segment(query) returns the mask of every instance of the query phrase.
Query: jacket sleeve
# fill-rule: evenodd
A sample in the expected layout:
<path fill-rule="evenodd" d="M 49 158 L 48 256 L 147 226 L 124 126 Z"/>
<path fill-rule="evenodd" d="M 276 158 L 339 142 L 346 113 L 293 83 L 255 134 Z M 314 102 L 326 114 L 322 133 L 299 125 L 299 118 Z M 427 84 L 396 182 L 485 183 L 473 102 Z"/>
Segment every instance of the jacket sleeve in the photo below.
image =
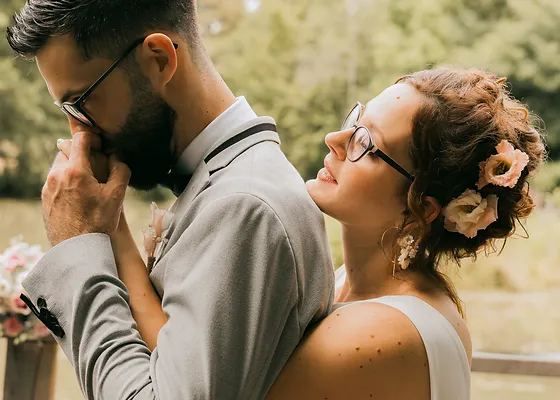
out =
<path fill-rule="evenodd" d="M 67 356 L 72 362 L 84 395 L 89 399 L 163 399 L 249 399 L 267 392 L 262 386 L 273 355 L 283 334 L 295 348 L 302 334 L 297 328 L 285 333 L 287 317 L 297 306 L 297 284 L 293 251 L 281 221 L 266 203 L 249 194 L 232 194 L 210 203 L 199 213 L 166 255 L 167 261 L 164 282 L 163 308 L 169 320 L 159 333 L 157 348 L 151 354 L 141 339 L 131 314 L 127 290 L 118 277 L 109 237 L 102 234 L 89 234 L 65 241 L 49 251 L 25 280 L 23 285 L 35 303 L 41 296 L 66 333 L 66 337 L 57 340 Z"/>

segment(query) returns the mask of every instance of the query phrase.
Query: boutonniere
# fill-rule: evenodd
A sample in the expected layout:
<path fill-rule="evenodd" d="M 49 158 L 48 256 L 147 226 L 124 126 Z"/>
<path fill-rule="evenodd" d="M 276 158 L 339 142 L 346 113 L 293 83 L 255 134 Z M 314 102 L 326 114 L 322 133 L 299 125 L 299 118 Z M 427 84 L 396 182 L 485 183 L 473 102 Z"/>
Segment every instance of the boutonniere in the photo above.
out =
<path fill-rule="evenodd" d="M 144 240 L 144 247 L 147 257 L 147 266 L 148 272 L 151 272 L 155 262 L 155 255 L 159 248 L 164 245 L 167 240 L 163 238 L 164 234 L 169 228 L 173 219 L 173 214 L 169 211 L 160 209 L 155 202 L 151 202 L 152 221 L 149 227 L 143 230 Z"/>

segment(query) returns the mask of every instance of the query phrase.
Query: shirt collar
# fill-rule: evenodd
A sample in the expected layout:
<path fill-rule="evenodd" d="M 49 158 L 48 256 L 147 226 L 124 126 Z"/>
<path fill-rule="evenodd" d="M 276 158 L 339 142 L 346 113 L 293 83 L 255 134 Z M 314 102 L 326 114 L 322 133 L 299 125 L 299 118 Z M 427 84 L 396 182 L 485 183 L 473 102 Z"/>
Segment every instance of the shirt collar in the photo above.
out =
<path fill-rule="evenodd" d="M 174 169 L 181 174 L 192 174 L 203 160 L 214 144 L 223 137 L 225 132 L 231 131 L 244 124 L 256 118 L 257 115 L 248 103 L 245 97 L 241 96 L 236 99 L 235 103 L 231 106 L 208 125 L 187 147 L 180 156 Z"/>

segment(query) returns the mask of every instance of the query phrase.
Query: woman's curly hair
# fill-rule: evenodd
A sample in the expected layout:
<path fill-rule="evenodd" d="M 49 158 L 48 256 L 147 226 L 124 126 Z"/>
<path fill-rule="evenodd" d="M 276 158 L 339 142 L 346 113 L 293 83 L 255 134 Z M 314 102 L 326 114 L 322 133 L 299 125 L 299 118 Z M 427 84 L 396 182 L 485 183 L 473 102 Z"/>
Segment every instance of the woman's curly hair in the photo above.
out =
<path fill-rule="evenodd" d="M 518 222 L 530 214 L 534 206 L 529 190 L 528 177 L 534 174 L 546 157 L 546 152 L 542 134 L 537 128 L 538 117 L 531 115 L 525 106 L 513 97 L 505 84 L 505 79 L 478 69 L 436 68 L 417 72 L 400 78 L 397 82 L 410 84 L 424 96 L 425 100 L 413 119 L 411 157 L 413 162 L 415 179 L 408 191 L 408 214 L 419 222 L 418 253 L 410 268 L 417 268 L 439 284 L 451 297 L 462 313 L 462 308 L 454 287 L 439 268 L 442 259 L 449 258 L 457 262 L 464 257 L 475 257 L 482 250 L 495 247 L 495 240 L 509 238 L 515 231 Z M 496 152 L 495 148 L 502 140 L 506 140 L 529 156 L 529 162 L 514 188 L 487 185 L 479 191 L 484 198 L 493 193 L 499 197 L 497 220 L 472 238 L 445 230 L 443 214 L 428 224 L 425 218 L 425 196 L 432 196 L 444 207 L 467 189 L 475 189 L 479 176 L 479 163 L 485 161 Z"/>

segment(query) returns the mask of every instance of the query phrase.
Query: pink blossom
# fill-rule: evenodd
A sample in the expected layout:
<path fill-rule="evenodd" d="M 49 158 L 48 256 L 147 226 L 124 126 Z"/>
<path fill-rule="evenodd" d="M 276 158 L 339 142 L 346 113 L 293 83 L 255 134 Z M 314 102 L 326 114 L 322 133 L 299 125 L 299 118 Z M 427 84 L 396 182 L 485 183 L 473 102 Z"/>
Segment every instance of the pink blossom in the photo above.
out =
<path fill-rule="evenodd" d="M 172 221 L 173 214 L 166 210 L 159 209 L 159 208 L 155 202 L 151 202 L 152 218 L 152 226 L 156 233 L 156 237 L 161 237 L 163 234 L 169 227 Z"/>
<path fill-rule="evenodd" d="M 21 333 L 23 329 L 23 326 L 18 319 L 14 316 L 7 318 L 3 323 L 3 328 L 6 336 L 11 337 L 11 338 L 15 337 Z"/>
<path fill-rule="evenodd" d="M 16 253 L 15 253 L 8 257 L 7 262 L 6 270 L 11 271 L 9 272 L 13 271 L 18 267 L 22 267 L 26 265 L 25 258 Z"/>
<path fill-rule="evenodd" d="M 155 250 L 157 242 L 156 232 L 155 232 L 154 228 L 150 227 L 151 228 L 147 228 L 143 229 L 144 243 L 144 248 L 147 256 L 150 257 L 152 256 Z"/>
<path fill-rule="evenodd" d="M 451 232 L 458 232 L 469 238 L 475 237 L 478 231 L 485 229 L 498 218 L 497 210 L 498 202 L 498 197 L 494 195 L 490 195 L 485 199 L 477 192 L 468 188 L 457 198 L 451 201 L 443 210 L 445 229 Z"/>
<path fill-rule="evenodd" d="M 490 156 L 488 160 L 479 164 L 480 172 L 479 180 L 477 186 L 479 190 L 489 184 L 500 186 L 513 188 L 517 184 L 522 172 L 529 162 L 529 158 L 527 154 L 518 149 L 515 149 L 512 144 L 503 139 L 496 148 L 498 154 Z"/>
<path fill-rule="evenodd" d="M 24 315 L 28 315 L 32 312 L 31 311 L 27 305 L 20 299 L 20 294 L 15 294 L 17 295 L 13 295 L 10 299 L 10 309 L 15 313 Z"/>
<path fill-rule="evenodd" d="M 38 338 L 42 338 L 50 336 L 51 334 L 50 330 L 45 326 L 42 322 L 38 321 L 33 328 L 34 333 Z"/>

